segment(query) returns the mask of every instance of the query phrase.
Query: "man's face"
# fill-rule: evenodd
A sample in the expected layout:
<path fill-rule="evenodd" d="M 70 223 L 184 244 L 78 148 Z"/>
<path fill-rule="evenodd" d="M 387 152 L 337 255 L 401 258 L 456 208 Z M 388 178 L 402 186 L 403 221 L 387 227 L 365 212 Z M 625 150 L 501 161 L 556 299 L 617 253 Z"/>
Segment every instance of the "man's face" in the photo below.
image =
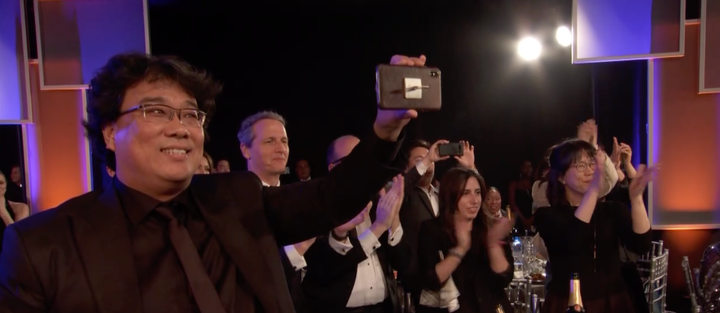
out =
<path fill-rule="evenodd" d="M 299 179 L 303 180 L 307 180 L 310 176 L 310 168 L 307 160 L 301 160 L 297 162 L 295 170 L 297 175 Z"/>
<path fill-rule="evenodd" d="M 217 172 L 220 173 L 226 173 L 231 171 L 230 164 L 229 166 L 229 161 L 225 160 L 220 160 L 217 165 Z"/>
<path fill-rule="evenodd" d="M 17 166 L 16 166 L 11 169 L 11 173 L 10 175 L 11 181 L 17 184 L 20 184 L 21 182 L 21 175 L 20 168 Z"/>
<path fill-rule="evenodd" d="M 250 147 L 241 144 L 241 149 L 244 157 L 248 160 L 248 168 L 253 171 L 259 171 L 271 175 L 279 175 L 284 173 L 286 168 L 289 151 L 288 140 L 285 128 L 281 122 L 273 119 L 264 119 L 257 122 L 253 125 L 254 138 Z"/>
<path fill-rule="evenodd" d="M 103 128 L 105 142 L 108 149 L 116 153 L 116 173 L 119 179 L 132 187 L 155 189 L 168 184 L 189 183 L 203 156 L 204 129 L 197 125 L 186 125 L 181 123 L 176 113 L 172 120 L 165 122 L 153 122 L 145 119 L 141 109 L 122 116 L 115 122 Z M 121 108 L 121 113 L 139 104 L 161 104 L 177 109 L 197 109 L 197 101 L 176 84 L 168 81 L 158 81 L 153 83 L 143 82 L 127 90 Z"/>

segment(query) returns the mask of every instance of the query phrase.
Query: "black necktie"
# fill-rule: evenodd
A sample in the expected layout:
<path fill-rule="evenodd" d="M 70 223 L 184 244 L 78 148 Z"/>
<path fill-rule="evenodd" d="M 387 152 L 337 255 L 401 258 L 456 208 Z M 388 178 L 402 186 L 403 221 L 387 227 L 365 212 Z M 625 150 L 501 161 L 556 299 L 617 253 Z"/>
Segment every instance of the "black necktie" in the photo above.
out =
<path fill-rule="evenodd" d="M 217 292 L 202 264 L 200 257 L 192 241 L 186 228 L 178 222 L 171 209 L 165 206 L 161 206 L 154 209 L 169 220 L 168 225 L 169 237 L 182 265 L 196 303 L 201 313 L 220 313 L 225 311 Z"/>

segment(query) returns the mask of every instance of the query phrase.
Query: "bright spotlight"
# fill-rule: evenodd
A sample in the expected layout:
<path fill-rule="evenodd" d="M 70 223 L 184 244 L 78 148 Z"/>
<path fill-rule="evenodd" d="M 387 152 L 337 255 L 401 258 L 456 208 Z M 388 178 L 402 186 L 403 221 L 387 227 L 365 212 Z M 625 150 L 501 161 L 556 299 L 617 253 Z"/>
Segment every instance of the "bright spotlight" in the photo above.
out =
<path fill-rule="evenodd" d="M 541 43 L 536 39 L 532 37 L 526 37 L 521 40 L 518 45 L 518 52 L 519 56 L 525 60 L 533 60 L 537 59 L 540 55 L 542 48 Z"/>
<path fill-rule="evenodd" d="M 558 42 L 561 46 L 565 47 L 569 46 L 572 42 L 573 38 L 572 39 L 572 34 L 568 27 L 564 26 L 561 26 L 557 29 L 556 34 L 556 38 Z"/>

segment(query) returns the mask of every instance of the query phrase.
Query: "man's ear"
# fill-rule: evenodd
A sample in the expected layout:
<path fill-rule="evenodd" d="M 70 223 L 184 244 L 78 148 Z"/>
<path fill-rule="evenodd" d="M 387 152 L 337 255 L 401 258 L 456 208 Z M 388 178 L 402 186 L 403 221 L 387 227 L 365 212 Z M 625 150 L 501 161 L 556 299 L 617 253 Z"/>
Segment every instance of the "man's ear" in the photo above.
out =
<path fill-rule="evenodd" d="M 246 160 L 250 160 L 250 152 L 249 150 L 250 148 L 244 144 L 241 143 L 240 148 L 243 156 Z"/>
<path fill-rule="evenodd" d="M 105 125 L 102 130 L 103 135 L 107 150 L 115 151 L 115 135 L 117 127 L 115 123 L 110 123 L 112 124 Z"/>

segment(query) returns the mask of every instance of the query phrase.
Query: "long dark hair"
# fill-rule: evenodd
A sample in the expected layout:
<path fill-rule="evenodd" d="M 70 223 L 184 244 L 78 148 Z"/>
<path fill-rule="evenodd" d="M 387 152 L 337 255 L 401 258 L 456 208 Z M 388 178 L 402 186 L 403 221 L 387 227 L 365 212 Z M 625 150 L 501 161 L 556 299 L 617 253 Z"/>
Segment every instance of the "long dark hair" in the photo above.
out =
<path fill-rule="evenodd" d="M 547 198 L 551 206 L 566 206 L 570 205 L 566 198 L 564 185 L 559 181 L 571 166 L 581 159 L 584 154 L 593 159 L 597 150 L 594 146 L 586 141 L 578 139 L 569 139 L 553 147 L 549 157 L 550 169 L 547 176 L 548 186 L 546 192 Z"/>
<path fill-rule="evenodd" d="M 487 188 L 484 180 L 481 175 L 474 171 L 462 168 L 452 168 L 443 175 L 440 181 L 439 202 L 439 218 L 443 232 L 447 234 L 453 244 L 457 244 L 457 240 L 455 234 L 455 222 L 454 215 L 458 210 L 458 203 L 463 194 L 468 180 L 472 177 L 476 178 L 480 186 L 483 200 L 487 193 Z M 472 250 L 477 252 L 480 247 L 485 245 L 486 229 L 486 216 L 482 210 L 478 211 L 478 216 L 473 220 L 472 241 Z"/>

